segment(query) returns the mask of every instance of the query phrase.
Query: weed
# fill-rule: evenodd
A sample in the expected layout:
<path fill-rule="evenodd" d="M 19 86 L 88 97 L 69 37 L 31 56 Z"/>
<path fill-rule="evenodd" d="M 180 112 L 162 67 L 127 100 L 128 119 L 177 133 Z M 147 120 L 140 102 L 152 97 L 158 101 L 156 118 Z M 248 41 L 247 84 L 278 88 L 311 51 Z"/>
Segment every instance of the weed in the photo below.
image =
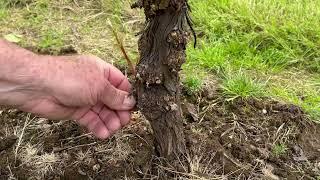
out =
<path fill-rule="evenodd" d="M 227 62 L 226 61 L 225 55 L 226 53 L 224 49 L 219 42 L 218 42 L 210 44 L 204 43 L 203 43 L 200 49 L 196 49 L 190 48 L 188 50 L 188 55 L 187 66 L 200 66 L 212 71 L 218 73 L 224 70 L 224 67 Z"/>
<path fill-rule="evenodd" d="M 189 95 L 193 95 L 200 91 L 202 87 L 203 81 L 202 83 L 202 79 L 200 79 L 200 78 L 196 76 L 192 76 L 188 75 L 184 80 L 183 82 L 184 86 L 187 91 L 187 92 Z"/>
<path fill-rule="evenodd" d="M 43 32 L 40 39 L 38 46 L 41 48 L 39 49 L 50 49 L 52 51 L 56 51 L 64 45 L 64 36 L 63 32 L 58 31 L 54 30 L 50 30 Z"/>
<path fill-rule="evenodd" d="M 235 74 L 229 73 L 224 77 L 224 78 L 222 82 L 222 87 L 224 96 L 229 100 L 232 100 L 238 98 L 258 98 L 262 96 L 263 96 L 264 86 L 263 84 L 252 78 L 243 72 L 241 71 Z"/>
<path fill-rule="evenodd" d="M 275 145 L 274 145 L 272 149 L 272 153 L 276 156 L 280 156 L 285 154 L 286 153 L 288 149 L 286 145 L 284 144 L 277 144 Z"/>

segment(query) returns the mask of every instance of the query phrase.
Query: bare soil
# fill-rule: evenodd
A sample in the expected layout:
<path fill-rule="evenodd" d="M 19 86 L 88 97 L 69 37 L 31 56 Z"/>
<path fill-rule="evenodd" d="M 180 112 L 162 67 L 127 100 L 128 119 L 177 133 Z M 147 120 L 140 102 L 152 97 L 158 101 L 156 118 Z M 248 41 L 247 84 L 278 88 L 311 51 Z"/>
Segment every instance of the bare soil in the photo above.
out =
<path fill-rule="evenodd" d="M 211 109 L 201 117 L 202 123 L 189 123 L 186 128 L 189 133 L 190 151 L 192 156 L 197 156 L 200 154 L 211 154 L 210 159 L 207 157 L 202 158 L 202 163 L 206 165 L 207 169 L 211 168 L 212 174 L 223 175 L 230 177 L 245 179 L 316 179 L 320 172 L 320 125 L 309 120 L 299 107 L 266 100 L 265 101 L 249 100 L 247 101 L 239 100 L 232 103 L 218 103 L 211 107 L 209 102 L 205 107 Z M 194 129 L 197 129 L 198 133 L 194 133 Z"/>
<path fill-rule="evenodd" d="M 151 128 L 147 121 L 137 113 L 134 114 L 132 124 L 106 141 L 99 141 L 83 130 L 75 123 L 71 121 L 58 122 L 35 117 L 16 110 L 2 110 L 0 117 L 0 179 L 16 178 L 22 179 L 158 179 L 163 174 L 172 179 L 310 179 L 318 179 L 320 174 L 320 125 L 310 120 L 299 107 L 269 100 L 238 100 L 231 102 L 224 102 L 218 95 L 210 96 L 206 93 L 201 93 L 206 97 L 197 96 L 185 98 L 184 108 L 185 114 L 184 128 L 188 152 L 188 167 L 183 166 L 179 169 L 163 165 L 155 153 L 154 144 Z M 32 154 L 32 149 L 37 151 Z"/>

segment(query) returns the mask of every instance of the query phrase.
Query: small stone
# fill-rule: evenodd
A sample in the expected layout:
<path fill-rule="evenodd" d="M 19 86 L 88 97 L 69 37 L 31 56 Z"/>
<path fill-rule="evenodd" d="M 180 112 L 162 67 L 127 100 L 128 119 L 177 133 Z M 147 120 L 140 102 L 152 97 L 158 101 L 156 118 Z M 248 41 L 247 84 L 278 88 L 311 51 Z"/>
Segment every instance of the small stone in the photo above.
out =
<path fill-rule="evenodd" d="M 87 175 L 86 172 L 85 172 L 81 169 L 79 167 L 78 172 L 79 174 L 83 176 L 86 176 Z"/>
<path fill-rule="evenodd" d="M 95 164 L 93 167 L 94 172 L 95 171 L 99 171 L 101 167 L 100 164 Z"/>
<path fill-rule="evenodd" d="M 178 109 L 178 105 L 172 102 L 171 104 L 170 102 L 170 109 L 173 111 L 177 111 Z"/>
<path fill-rule="evenodd" d="M 265 109 L 263 109 L 262 112 L 263 114 L 267 114 L 267 110 Z"/>
<path fill-rule="evenodd" d="M 276 175 L 273 173 L 274 169 L 274 167 L 270 165 L 267 164 L 266 167 L 262 168 L 261 170 L 263 174 L 265 177 L 265 178 L 275 180 L 280 180 L 280 178 Z"/>

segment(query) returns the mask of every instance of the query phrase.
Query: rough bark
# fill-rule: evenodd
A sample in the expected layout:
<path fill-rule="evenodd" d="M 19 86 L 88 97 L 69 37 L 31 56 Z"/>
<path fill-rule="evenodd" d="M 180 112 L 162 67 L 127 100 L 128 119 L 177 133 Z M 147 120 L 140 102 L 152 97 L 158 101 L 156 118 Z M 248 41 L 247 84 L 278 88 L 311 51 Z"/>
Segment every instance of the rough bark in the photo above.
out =
<path fill-rule="evenodd" d="M 140 59 L 136 68 L 137 71 L 135 88 L 138 101 L 138 107 L 150 123 L 153 129 L 156 142 L 156 148 L 160 156 L 169 158 L 186 153 L 185 139 L 183 131 L 183 117 L 180 104 L 180 85 L 179 72 L 183 63 L 185 62 L 186 56 L 185 50 L 189 34 L 186 29 L 188 22 L 188 9 L 187 0 L 141 0 L 132 6 L 143 8 L 146 16 L 146 25 L 139 40 L 139 44 Z"/>

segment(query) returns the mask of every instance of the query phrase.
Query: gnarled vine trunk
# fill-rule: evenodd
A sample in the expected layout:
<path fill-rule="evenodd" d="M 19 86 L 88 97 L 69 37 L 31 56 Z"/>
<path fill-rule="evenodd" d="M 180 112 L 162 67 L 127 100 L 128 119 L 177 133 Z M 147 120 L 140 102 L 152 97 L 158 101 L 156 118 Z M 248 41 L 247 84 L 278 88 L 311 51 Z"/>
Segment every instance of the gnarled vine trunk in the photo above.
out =
<path fill-rule="evenodd" d="M 138 101 L 138 107 L 150 123 L 153 129 L 156 141 L 156 148 L 162 157 L 173 158 L 178 155 L 184 154 L 186 151 L 185 139 L 183 131 L 183 117 L 180 102 L 180 87 L 179 72 L 183 63 L 185 62 L 186 56 L 185 50 L 189 34 L 186 29 L 186 25 L 190 22 L 188 18 L 188 7 L 187 0 L 141 0 L 132 6 L 143 8 L 146 16 L 146 25 L 139 40 L 139 45 L 140 59 L 137 65 L 137 71 L 135 88 Z"/>

